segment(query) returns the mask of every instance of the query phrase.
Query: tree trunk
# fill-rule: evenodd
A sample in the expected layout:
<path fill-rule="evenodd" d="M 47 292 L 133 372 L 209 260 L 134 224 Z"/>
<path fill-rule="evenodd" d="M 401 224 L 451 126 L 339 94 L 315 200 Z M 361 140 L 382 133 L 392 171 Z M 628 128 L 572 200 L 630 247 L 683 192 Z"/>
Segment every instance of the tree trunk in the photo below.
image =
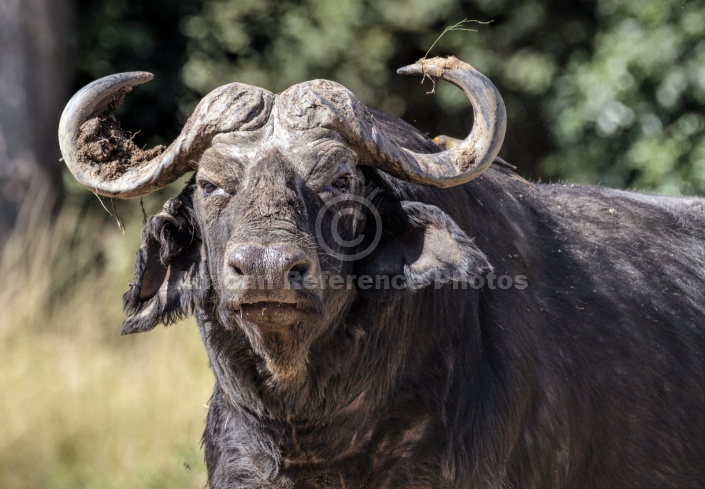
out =
<path fill-rule="evenodd" d="M 56 208 L 62 197 L 61 163 L 57 137 L 57 129 L 61 111 L 67 99 L 72 68 L 70 57 L 70 0 L 0 0 L 0 244 L 16 223 L 20 212 L 32 206 L 46 206 L 47 212 Z"/>

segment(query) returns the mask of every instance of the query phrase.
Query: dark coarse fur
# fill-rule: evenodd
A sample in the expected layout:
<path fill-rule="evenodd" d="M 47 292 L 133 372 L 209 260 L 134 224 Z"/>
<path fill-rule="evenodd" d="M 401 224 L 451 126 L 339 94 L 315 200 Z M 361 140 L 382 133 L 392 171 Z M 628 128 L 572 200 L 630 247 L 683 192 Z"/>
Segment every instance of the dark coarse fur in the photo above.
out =
<path fill-rule="evenodd" d="M 202 258 L 214 253 L 193 206 L 194 183 L 146 225 L 132 289 L 125 295 L 126 332 L 142 331 L 194 309 L 216 377 L 204 439 L 210 487 L 323 488 L 705 488 L 705 201 L 660 197 L 595 187 L 528 184 L 508 173 L 493 169 L 463 187 L 443 190 L 415 186 L 370 169 L 364 171 L 367 196 L 373 196 L 384 217 L 386 230 L 376 254 L 354 265 L 357 273 L 393 274 L 401 257 L 412 256 L 416 226 L 444 228 L 463 251 L 463 260 L 437 265 L 464 273 L 467 280 L 482 274 L 486 286 L 480 290 L 435 284 L 421 271 L 404 266 L 407 290 L 397 294 L 371 294 L 361 290 L 346 298 L 340 316 L 310 346 L 305 382 L 293 386 L 277 381 L 241 330 L 225 327 L 215 312 L 220 295 Z M 438 149 L 407 124 L 376 112 L 377 121 L 405 147 L 432 152 Z M 177 278 L 157 292 L 139 292 L 149 273 Z M 526 287 L 500 288 L 489 283 L 502 275 L 526 278 Z"/>

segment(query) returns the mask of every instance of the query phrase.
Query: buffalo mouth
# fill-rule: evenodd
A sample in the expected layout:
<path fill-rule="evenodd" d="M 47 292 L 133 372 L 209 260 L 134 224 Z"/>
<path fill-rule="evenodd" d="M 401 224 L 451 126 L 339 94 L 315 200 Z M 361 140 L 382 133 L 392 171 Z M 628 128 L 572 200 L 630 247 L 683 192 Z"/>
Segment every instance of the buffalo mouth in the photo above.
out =
<path fill-rule="evenodd" d="M 312 318 L 318 313 L 320 308 L 310 301 L 285 302 L 273 301 L 259 301 L 254 302 L 234 304 L 228 307 L 228 316 L 232 319 L 240 319 L 256 325 L 264 332 L 281 332 L 297 324 Z"/>

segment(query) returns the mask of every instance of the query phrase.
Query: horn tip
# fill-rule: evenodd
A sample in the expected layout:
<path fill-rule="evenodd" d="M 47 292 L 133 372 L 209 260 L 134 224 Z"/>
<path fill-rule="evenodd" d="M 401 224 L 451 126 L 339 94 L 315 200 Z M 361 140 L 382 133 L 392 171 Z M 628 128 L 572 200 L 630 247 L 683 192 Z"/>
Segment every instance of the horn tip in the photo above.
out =
<path fill-rule="evenodd" d="M 413 64 L 398 69 L 396 74 L 422 76 L 428 75 L 438 77 L 442 77 L 443 71 L 456 70 L 472 70 L 472 67 L 452 55 L 447 57 L 421 58 Z"/>
<path fill-rule="evenodd" d="M 114 75 L 121 78 L 131 86 L 139 85 L 150 81 L 154 78 L 153 74 L 149 72 L 139 71 L 134 71 L 132 72 L 127 72 Z"/>
<path fill-rule="evenodd" d="M 422 72 L 418 63 L 414 63 L 416 64 L 409 65 L 402 67 L 397 70 L 397 74 L 402 75 L 414 75 L 418 76 L 422 74 Z"/>

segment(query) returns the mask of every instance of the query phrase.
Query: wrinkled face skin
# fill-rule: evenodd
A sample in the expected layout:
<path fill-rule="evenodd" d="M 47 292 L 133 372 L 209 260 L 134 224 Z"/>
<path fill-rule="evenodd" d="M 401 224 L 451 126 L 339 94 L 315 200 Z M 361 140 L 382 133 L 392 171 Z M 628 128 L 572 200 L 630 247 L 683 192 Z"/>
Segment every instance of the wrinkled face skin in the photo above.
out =
<path fill-rule="evenodd" d="M 353 241 L 364 229 L 363 209 L 346 196 L 364 194 L 364 177 L 356 165 L 357 156 L 335 131 L 319 128 L 300 131 L 285 130 L 274 123 L 256 131 L 218 136 L 200 161 L 194 194 L 194 205 L 207 255 L 209 271 L 217 297 L 217 315 L 226 329 L 240 328 L 246 335 L 256 353 L 265 358 L 270 369 L 282 375 L 293 374 L 305 364 L 306 353 L 313 342 L 331 328 L 354 293 L 349 287 L 326 287 L 328 276 L 348 274 L 351 264 L 339 256 L 325 251 L 320 245 L 321 240 L 342 255 L 355 251 L 339 244 L 342 240 Z M 334 198 L 349 212 L 332 220 L 340 205 L 326 210 L 325 204 Z"/>

